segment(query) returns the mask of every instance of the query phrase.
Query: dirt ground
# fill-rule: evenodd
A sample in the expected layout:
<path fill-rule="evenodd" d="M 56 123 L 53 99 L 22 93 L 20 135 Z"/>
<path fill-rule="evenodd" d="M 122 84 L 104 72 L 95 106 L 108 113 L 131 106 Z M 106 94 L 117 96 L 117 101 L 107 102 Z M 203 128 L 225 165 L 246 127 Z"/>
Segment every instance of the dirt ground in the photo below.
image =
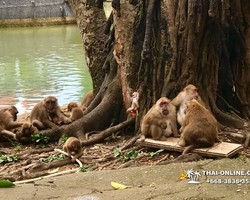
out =
<path fill-rule="evenodd" d="M 114 134 L 101 143 L 85 147 L 83 151 L 83 155 L 80 160 L 87 171 L 93 171 L 110 170 L 142 166 L 151 166 L 166 161 L 172 160 L 181 154 L 178 153 L 146 147 L 142 147 L 134 145 L 131 147 L 121 152 L 115 148 L 120 148 L 127 144 L 132 137 L 121 133 L 119 134 Z M 58 146 L 58 143 L 50 143 L 44 148 L 38 148 L 33 144 L 23 145 L 14 141 L 0 144 L 0 152 L 7 156 L 19 156 L 19 160 L 2 164 L 0 170 L 0 179 L 8 179 L 12 181 L 16 181 L 44 176 L 51 174 L 55 169 L 55 172 L 60 172 L 71 169 L 78 168 L 78 163 L 72 163 L 66 156 L 61 160 L 55 160 L 47 163 L 43 160 L 53 157 L 61 157 L 62 153 L 55 152 L 53 148 L 62 149 L 62 144 Z M 235 137 L 227 133 L 239 134 L 239 130 L 228 129 L 229 132 L 223 132 L 220 137 L 223 141 L 239 143 L 243 142 L 242 137 Z M 18 116 L 18 121 L 29 121 L 30 113 L 29 113 Z M 241 159 L 246 160 L 248 156 L 248 152 L 246 149 L 240 157 Z M 66 113 L 66 107 L 62 105 L 62 110 Z M 239 157 L 239 155 L 234 156 Z"/>

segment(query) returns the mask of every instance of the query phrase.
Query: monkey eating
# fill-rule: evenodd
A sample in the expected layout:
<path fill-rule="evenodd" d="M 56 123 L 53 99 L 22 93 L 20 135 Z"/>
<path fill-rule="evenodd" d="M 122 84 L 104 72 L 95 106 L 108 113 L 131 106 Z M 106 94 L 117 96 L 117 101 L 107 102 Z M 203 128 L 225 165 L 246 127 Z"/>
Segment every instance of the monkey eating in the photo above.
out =
<path fill-rule="evenodd" d="M 38 103 L 36 105 L 32 110 L 30 120 L 30 122 L 40 130 L 44 130 L 45 129 L 50 128 L 55 131 L 59 130 L 58 129 L 58 126 L 54 123 L 51 121 L 51 117 L 48 117 L 54 115 L 59 117 L 65 125 L 66 124 L 71 122 L 71 120 L 70 119 L 64 116 L 61 110 L 59 104 L 58 106 L 57 98 L 53 96 L 48 96 Z"/>
<path fill-rule="evenodd" d="M 132 103 L 130 108 L 127 109 L 127 112 L 132 113 L 130 114 L 135 115 L 135 111 L 138 116 L 139 101 L 138 103 L 139 99 L 139 92 L 133 92 L 131 99 Z"/>
<path fill-rule="evenodd" d="M 31 142 L 31 135 L 36 134 L 39 132 L 37 128 L 38 127 L 36 127 L 29 123 L 25 123 L 20 127 L 22 128 L 18 131 L 17 131 L 16 135 L 16 139 L 20 142 L 22 143 L 26 143 Z"/>
<path fill-rule="evenodd" d="M 7 139 L 15 139 L 16 137 L 15 132 L 14 134 L 13 129 L 17 128 L 23 125 L 23 123 L 21 122 L 16 122 L 17 118 L 18 111 L 16 107 L 14 106 L 9 106 L 11 107 L 4 108 L 0 110 L 0 141 L 4 141 Z"/>
<path fill-rule="evenodd" d="M 63 147 L 63 151 L 64 151 L 69 154 L 68 155 L 69 159 L 71 159 L 71 155 L 73 155 L 72 163 L 73 162 L 75 162 L 77 158 L 78 160 L 83 154 L 81 142 L 80 140 L 74 137 L 69 137 L 65 143 Z"/>
<path fill-rule="evenodd" d="M 72 113 L 71 114 L 70 118 L 72 122 L 78 119 L 79 119 L 84 116 L 83 111 L 78 105 L 76 102 L 70 102 L 68 105 L 68 111 Z"/>
<path fill-rule="evenodd" d="M 80 105 L 80 106 L 83 110 L 87 109 L 87 108 L 91 103 L 93 101 L 94 97 L 93 91 L 92 90 L 88 92 L 84 97 Z"/>
<path fill-rule="evenodd" d="M 209 147 L 213 146 L 215 142 L 219 142 L 220 140 L 218 138 L 217 122 L 213 115 L 204 106 L 200 104 L 197 100 L 194 99 L 187 102 L 186 116 L 182 127 L 182 133 L 179 141 L 178 144 L 183 147 L 187 146 L 183 152 L 182 154 L 184 154 L 188 153 L 194 149 L 196 148 Z"/>
<path fill-rule="evenodd" d="M 147 113 L 144 117 L 142 121 L 141 128 L 141 135 L 140 137 L 141 141 L 145 141 L 145 137 L 150 136 L 154 139 L 156 140 L 160 140 L 164 141 L 168 137 L 170 137 L 173 133 L 175 138 L 179 136 L 177 128 L 176 115 L 176 109 L 174 105 L 172 104 L 170 100 L 165 97 L 161 97 L 156 103 Z"/>
<path fill-rule="evenodd" d="M 177 107 L 179 106 L 179 110 L 177 112 L 177 120 L 180 126 L 181 125 L 182 127 L 185 116 L 185 111 L 187 107 L 186 104 L 189 100 L 195 99 L 200 103 L 203 105 L 204 105 L 204 103 L 198 93 L 198 89 L 193 85 L 189 84 L 172 100 L 172 104 Z"/>

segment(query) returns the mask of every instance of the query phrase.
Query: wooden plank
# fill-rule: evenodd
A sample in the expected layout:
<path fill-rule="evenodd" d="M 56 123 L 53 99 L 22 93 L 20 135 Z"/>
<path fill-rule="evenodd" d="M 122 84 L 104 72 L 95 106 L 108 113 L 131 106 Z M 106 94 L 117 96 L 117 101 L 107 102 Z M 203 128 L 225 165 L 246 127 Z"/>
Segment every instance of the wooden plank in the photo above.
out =
<path fill-rule="evenodd" d="M 243 149 L 243 147 L 241 144 L 229 143 L 225 142 L 221 142 L 219 143 L 215 143 L 214 147 L 206 148 L 201 148 L 193 150 L 192 152 L 197 153 L 203 156 L 210 157 L 230 157 L 234 155 Z M 150 147 L 164 149 L 172 151 L 182 152 L 185 148 L 186 147 L 182 147 L 177 144 L 179 139 L 180 138 L 176 138 L 170 137 L 165 141 L 159 141 L 148 138 L 146 138 L 144 142 L 140 141 L 140 138 L 136 143 L 137 145 Z"/>

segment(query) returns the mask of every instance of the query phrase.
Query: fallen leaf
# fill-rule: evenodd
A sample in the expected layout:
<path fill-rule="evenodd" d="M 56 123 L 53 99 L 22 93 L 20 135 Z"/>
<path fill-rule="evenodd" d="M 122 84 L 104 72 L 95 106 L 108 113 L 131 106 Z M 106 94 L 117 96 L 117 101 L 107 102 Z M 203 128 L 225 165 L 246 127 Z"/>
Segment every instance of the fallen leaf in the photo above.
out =
<path fill-rule="evenodd" d="M 15 184 L 8 180 L 0 180 L 0 188 L 10 187 L 15 186 Z"/>
<path fill-rule="evenodd" d="M 55 169 L 47 172 L 50 174 L 52 174 L 58 172 L 59 168 L 57 168 Z"/>
<path fill-rule="evenodd" d="M 111 186 L 116 189 L 126 189 L 128 186 L 115 182 L 111 182 Z"/>
<path fill-rule="evenodd" d="M 181 173 L 180 180 L 182 180 L 186 178 L 186 173 L 185 171 L 182 175 Z"/>

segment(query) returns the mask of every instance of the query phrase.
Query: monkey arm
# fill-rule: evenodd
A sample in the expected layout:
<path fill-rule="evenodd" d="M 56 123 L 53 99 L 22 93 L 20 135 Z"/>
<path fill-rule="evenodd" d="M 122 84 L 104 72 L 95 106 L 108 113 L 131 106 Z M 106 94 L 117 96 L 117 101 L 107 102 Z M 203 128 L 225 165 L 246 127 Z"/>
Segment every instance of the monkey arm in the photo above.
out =
<path fill-rule="evenodd" d="M 151 117 L 150 120 L 151 124 L 157 125 L 164 129 L 167 128 L 167 124 L 168 125 L 166 120 L 164 119 L 160 119 L 155 117 Z"/>
<path fill-rule="evenodd" d="M 47 128 L 51 128 L 51 129 L 56 131 L 57 129 L 58 131 L 58 126 L 52 122 L 47 119 L 46 118 L 43 122 L 42 120 L 43 125 Z"/>
<path fill-rule="evenodd" d="M 79 159 L 83 154 L 83 152 L 81 148 L 75 156 L 76 159 Z"/>
<path fill-rule="evenodd" d="M 12 122 L 8 124 L 6 128 L 9 130 L 17 128 L 23 125 L 23 123 L 22 122 L 18 122 L 12 121 Z"/>
<path fill-rule="evenodd" d="M 63 115 L 63 114 L 60 108 L 59 108 L 56 113 L 58 117 L 62 119 L 63 123 L 68 124 L 66 123 L 71 123 L 72 122 L 71 119 L 70 119 Z"/>
<path fill-rule="evenodd" d="M 184 96 L 183 92 L 179 93 L 171 102 L 174 106 L 178 106 L 184 101 L 184 97 L 183 94 Z"/>
<path fill-rule="evenodd" d="M 6 136 L 6 137 L 11 139 L 14 138 L 15 140 L 16 136 L 13 132 L 6 130 L 2 130 L 0 134 L 2 136 Z"/>
<path fill-rule="evenodd" d="M 120 64 L 121 63 L 120 58 L 116 55 L 116 51 L 114 49 L 114 56 L 118 64 Z"/>
<path fill-rule="evenodd" d="M 174 135 L 174 137 L 179 137 L 179 135 L 177 127 L 177 123 L 174 119 L 171 123 L 172 130 Z"/>

